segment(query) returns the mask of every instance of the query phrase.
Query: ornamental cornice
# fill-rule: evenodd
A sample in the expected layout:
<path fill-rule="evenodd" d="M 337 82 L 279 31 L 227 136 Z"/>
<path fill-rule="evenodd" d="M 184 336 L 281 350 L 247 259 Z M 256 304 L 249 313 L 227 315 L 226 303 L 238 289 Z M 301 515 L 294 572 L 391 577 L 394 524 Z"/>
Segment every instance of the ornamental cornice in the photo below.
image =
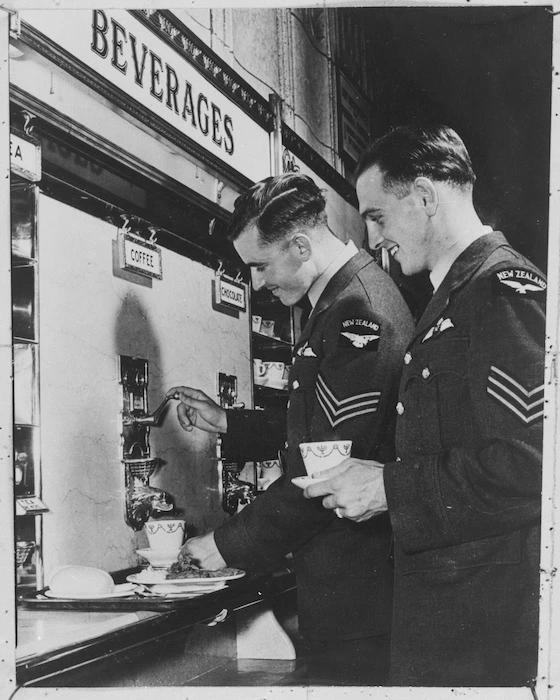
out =
<path fill-rule="evenodd" d="M 131 14 L 144 23 L 177 51 L 184 58 L 194 65 L 204 77 L 235 103 L 260 125 L 268 131 L 273 130 L 273 114 L 267 101 L 234 71 L 187 27 L 168 10 L 144 9 L 142 10 L 130 10 Z"/>

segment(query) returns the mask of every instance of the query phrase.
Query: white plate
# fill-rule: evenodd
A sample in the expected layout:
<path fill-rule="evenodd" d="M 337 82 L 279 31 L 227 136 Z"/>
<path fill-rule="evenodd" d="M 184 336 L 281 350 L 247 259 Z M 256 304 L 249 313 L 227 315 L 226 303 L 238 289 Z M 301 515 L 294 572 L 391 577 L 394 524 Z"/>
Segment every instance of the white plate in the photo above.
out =
<path fill-rule="evenodd" d="M 49 598 L 71 600 L 93 600 L 122 597 L 130 595 L 134 592 L 135 586 L 130 583 L 116 585 L 114 591 L 110 593 L 100 594 L 84 594 L 62 595 L 56 594 L 49 589 L 44 591 L 44 595 Z"/>
<path fill-rule="evenodd" d="M 301 476 L 297 477 L 291 479 L 292 483 L 299 487 L 303 489 L 312 484 L 321 482 L 327 478 L 314 478 L 310 476 Z"/>
<path fill-rule="evenodd" d="M 211 588 L 210 589 L 200 590 L 185 590 L 180 592 L 176 591 L 169 591 L 165 593 L 159 592 L 153 596 L 153 599 L 189 599 L 202 596 L 207 595 L 215 591 L 217 589 Z M 146 597 L 150 600 L 150 595 Z"/>
<path fill-rule="evenodd" d="M 198 586 L 186 587 L 179 585 L 157 584 L 152 585 L 150 589 L 150 593 L 155 593 L 167 595 L 196 595 L 211 592 L 222 589 L 226 587 L 226 582 L 219 582 L 211 586 Z"/>
<path fill-rule="evenodd" d="M 205 587 L 212 586 L 218 582 L 230 581 L 245 576 L 245 572 L 240 570 L 236 573 L 225 576 L 218 576 L 206 578 L 190 578 L 166 579 L 166 571 L 151 571 L 147 570 L 136 574 L 132 574 L 127 577 L 127 581 L 137 584 L 150 585 L 156 584 L 169 586 L 170 585 L 185 587 L 186 586 L 194 586 Z"/>

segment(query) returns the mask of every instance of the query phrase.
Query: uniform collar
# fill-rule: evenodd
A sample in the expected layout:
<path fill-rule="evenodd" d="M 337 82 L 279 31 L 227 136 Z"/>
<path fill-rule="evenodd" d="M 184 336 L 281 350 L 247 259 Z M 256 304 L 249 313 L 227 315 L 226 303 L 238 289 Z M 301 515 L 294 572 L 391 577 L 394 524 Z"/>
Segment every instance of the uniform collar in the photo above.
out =
<path fill-rule="evenodd" d="M 450 297 L 453 292 L 465 284 L 496 249 L 509 245 L 503 234 L 498 231 L 493 231 L 478 238 L 459 255 L 452 265 L 444 279 L 437 289 L 419 321 L 415 333 L 415 337 L 423 332 L 426 328 L 434 323 L 443 313 L 449 302 Z"/>
<path fill-rule="evenodd" d="M 434 290 L 437 290 L 445 278 L 452 265 L 460 256 L 463 251 L 468 249 L 468 245 L 458 252 L 442 256 L 437 262 L 434 268 L 430 273 L 430 281 Z M 493 232 L 491 226 L 483 226 L 483 232 L 478 238 Z"/>
<path fill-rule="evenodd" d="M 315 281 L 308 290 L 307 295 L 313 309 L 315 307 L 323 292 L 332 278 L 358 251 L 357 247 L 351 239 L 344 246 L 339 253 Z"/>
<path fill-rule="evenodd" d="M 461 253 L 453 263 L 443 281 L 440 288 L 448 288 L 450 292 L 455 289 L 469 279 L 484 262 L 497 248 L 509 245 L 506 239 L 502 233 L 498 231 L 493 231 L 482 236 L 477 239 Z"/>
<path fill-rule="evenodd" d="M 356 249 L 356 253 L 331 277 L 312 311 L 308 321 L 298 341 L 298 347 L 309 338 L 314 321 L 325 309 L 327 309 L 360 270 L 369 264 L 374 262 L 371 256 L 363 250 Z"/>

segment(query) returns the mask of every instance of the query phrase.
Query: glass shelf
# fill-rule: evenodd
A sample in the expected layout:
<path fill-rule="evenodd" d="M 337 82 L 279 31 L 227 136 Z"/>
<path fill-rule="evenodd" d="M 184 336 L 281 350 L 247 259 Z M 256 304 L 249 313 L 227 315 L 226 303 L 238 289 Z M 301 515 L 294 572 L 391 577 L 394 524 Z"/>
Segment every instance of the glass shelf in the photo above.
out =
<path fill-rule="evenodd" d="M 277 337 L 268 336 L 253 330 L 252 335 L 255 350 L 262 347 L 269 349 L 282 349 L 291 351 L 293 346 L 290 342 Z"/>

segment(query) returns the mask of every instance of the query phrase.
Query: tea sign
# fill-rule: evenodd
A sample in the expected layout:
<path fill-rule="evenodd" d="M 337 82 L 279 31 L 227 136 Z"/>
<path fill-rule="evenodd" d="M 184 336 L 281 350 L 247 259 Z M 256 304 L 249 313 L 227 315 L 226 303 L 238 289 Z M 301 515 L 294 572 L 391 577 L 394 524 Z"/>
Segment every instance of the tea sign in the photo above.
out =
<path fill-rule="evenodd" d="M 37 182 L 41 180 L 41 145 L 37 142 L 25 139 L 12 132 L 10 134 L 10 161 L 11 171 L 20 176 L 32 182 Z"/>

